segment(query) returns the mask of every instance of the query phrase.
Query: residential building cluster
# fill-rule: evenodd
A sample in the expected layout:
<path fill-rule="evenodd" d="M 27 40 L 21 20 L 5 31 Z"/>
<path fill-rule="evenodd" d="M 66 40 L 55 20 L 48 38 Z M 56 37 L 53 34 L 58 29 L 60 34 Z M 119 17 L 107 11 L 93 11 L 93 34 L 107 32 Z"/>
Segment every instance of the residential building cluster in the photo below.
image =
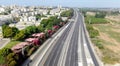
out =
<path fill-rule="evenodd" d="M 64 8 L 60 6 L 56 7 L 44 7 L 36 6 L 38 7 L 32 6 L 21 6 L 13 5 L 11 6 L 0 6 L 0 35 L 2 38 L 2 27 L 1 26 L 6 23 L 10 23 L 9 26 L 12 27 L 16 27 L 20 30 L 24 29 L 28 26 L 34 25 L 38 26 L 43 19 L 47 19 L 52 16 L 56 16 L 54 15 L 60 16 L 60 12 L 61 13 L 66 10 L 68 10 L 68 8 Z M 37 19 L 36 16 L 37 15 L 41 15 L 41 18 Z M 63 17 L 63 20 L 67 19 Z M 8 14 L 3 14 L 6 13 Z"/>

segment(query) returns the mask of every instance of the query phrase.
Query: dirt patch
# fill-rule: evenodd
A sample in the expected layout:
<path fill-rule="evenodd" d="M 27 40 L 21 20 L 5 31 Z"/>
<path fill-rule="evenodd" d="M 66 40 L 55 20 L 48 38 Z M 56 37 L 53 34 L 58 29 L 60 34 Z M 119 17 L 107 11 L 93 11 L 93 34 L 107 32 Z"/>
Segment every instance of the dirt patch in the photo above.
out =
<path fill-rule="evenodd" d="M 87 15 L 95 16 L 96 13 L 94 12 L 87 12 Z"/>
<path fill-rule="evenodd" d="M 95 48 L 95 50 L 100 59 L 102 59 L 103 55 L 101 51 L 98 47 L 94 46 Z"/>
<path fill-rule="evenodd" d="M 116 29 L 120 29 L 120 24 L 116 24 L 114 25 L 111 26 Z"/>
<path fill-rule="evenodd" d="M 116 44 L 114 45 L 119 45 L 119 42 L 118 42 L 114 39 L 110 37 L 109 36 L 108 34 L 101 32 L 100 31 L 100 36 L 99 37 L 104 40 L 111 43 Z"/>
<path fill-rule="evenodd" d="M 107 64 L 104 66 L 120 66 L 120 64 L 116 63 L 118 64 L 110 65 L 112 64 Z"/>
<path fill-rule="evenodd" d="M 113 46 L 107 45 L 106 47 L 110 49 L 111 50 L 116 53 L 120 52 L 120 50 L 119 46 Z"/>
<path fill-rule="evenodd" d="M 115 32 L 120 33 L 120 29 L 110 29 Z"/>
<path fill-rule="evenodd" d="M 99 38 L 107 42 L 109 42 L 113 44 L 114 45 L 109 44 L 105 45 L 104 43 L 105 46 L 116 53 L 119 52 L 120 52 L 120 47 L 119 49 L 120 43 L 118 42 L 114 39 L 110 37 L 108 37 L 110 36 L 105 33 L 100 32 L 100 34 Z M 115 50 L 113 50 L 113 49 L 114 49 Z"/>
<path fill-rule="evenodd" d="M 106 18 L 112 20 L 116 22 L 120 22 L 120 15 L 115 15 L 117 16 L 106 16 Z"/>
<path fill-rule="evenodd" d="M 109 26 L 111 24 L 107 23 L 109 24 L 94 24 L 93 23 L 93 27 L 97 29 L 99 28 L 95 27 L 94 26 Z"/>

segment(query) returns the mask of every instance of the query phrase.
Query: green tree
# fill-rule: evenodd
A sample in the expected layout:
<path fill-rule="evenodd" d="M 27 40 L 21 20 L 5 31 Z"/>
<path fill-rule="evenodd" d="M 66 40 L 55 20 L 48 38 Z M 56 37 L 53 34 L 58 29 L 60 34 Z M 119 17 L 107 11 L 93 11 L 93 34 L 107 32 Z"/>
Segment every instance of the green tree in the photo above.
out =
<path fill-rule="evenodd" d="M 44 26 L 42 27 L 46 27 L 48 25 L 49 21 L 49 19 L 43 19 L 41 22 L 41 24 Z"/>
<path fill-rule="evenodd" d="M 2 28 L 3 32 L 1 33 L 3 33 L 3 37 L 7 38 L 11 38 L 15 36 L 17 32 L 18 34 L 19 30 L 15 27 L 10 27 L 7 25 L 3 25 Z"/>
<path fill-rule="evenodd" d="M 41 19 L 42 16 L 39 14 L 38 14 L 34 17 L 36 17 L 36 21 L 37 20 Z"/>
<path fill-rule="evenodd" d="M 95 17 L 98 18 L 105 18 L 106 14 L 107 13 L 101 12 L 97 12 L 99 13 L 96 13 Z"/>
<path fill-rule="evenodd" d="M 4 26 L 3 32 L 3 36 L 6 38 L 12 37 L 13 36 L 13 32 L 11 27 L 7 26 L 5 28 Z"/>
<path fill-rule="evenodd" d="M 15 35 L 14 40 L 22 40 L 26 37 L 25 30 L 21 30 L 20 32 Z"/>
<path fill-rule="evenodd" d="M 19 32 L 18 28 L 14 27 L 12 27 L 13 34 L 12 37 L 13 37 Z"/>
<path fill-rule="evenodd" d="M 71 9 L 66 11 L 65 11 L 61 13 L 61 16 L 64 17 L 69 17 L 73 16 L 73 10 Z"/>
<path fill-rule="evenodd" d="M 50 19 L 45 19 L 40 22 L 42 23 L 38 26 L 38 30 L 41 32 L 44 32 L 45 29 L 53 29 L 51 28 L 55 25 L 59 25 L 62 20 L 63 19 L 58 18 L 58 16 L 54 16 L 52 17 L 48 18 Z"/>
<path fill-rule="evenodd" d="M 30 35 L 34 33 L 38 32 L 38 30 L 36 26 L 28 26 L 25 30 L 25 34 L 29 36 Z"/>
<path fill-rule="evenodd" d="M 44 29 L 43 24 L 41 24 L 37 27 L 39 32 L 44 32 L 45 28 Z"/>

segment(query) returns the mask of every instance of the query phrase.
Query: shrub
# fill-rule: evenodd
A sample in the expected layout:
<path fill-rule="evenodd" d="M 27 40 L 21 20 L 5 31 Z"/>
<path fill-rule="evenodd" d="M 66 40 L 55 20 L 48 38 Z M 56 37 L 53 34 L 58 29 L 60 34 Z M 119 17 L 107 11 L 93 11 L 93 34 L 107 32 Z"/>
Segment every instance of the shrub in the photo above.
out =
<path fill-rule="evenodd" d="M 18 63 L 16 61 L 20 60 L 19 59 L 19 55 L 15 55 L 14 53 L 10 53 L 7 57 L 7 62 L 8 66 L 14 66 Z"/>
<path fill-rule="evenodd" d="M 14 58 L 15 60 L 19 60 L 19 55 L 15 55 Z"/>
<path fill-rule="evenodd" d="M 27 55 L 29 56 L 34 52 L 35 48 L 34 47 L 30 49 Z"/>
<path fill-rule="evenodd" d="M 95 29 L 94 29 L 92 25 L 88 24 L 87 27 L 87 29 L 91 38 L 94 38 L 99 35 L 99 31 Z"/>
<path fill-rule="evenodd" d="M 14 58 L 10 58 L 7 62 L 7 64 L 10 64 L 12 60 L 13 62 L 14 60 Z"/>
<path fill-rule="evenodd" d="M 15 54 L 14 53 L 10 53 L 9 55 L 8 53 L 7 60 L 8 60 L 14 57 Z"/>
<path fill-rule="evenodd" d="M 95 17 L 98 18 L 105 18 L 106 14 L 102 12 L 97 12 L 99 13 L 96 13 Z"/>
<path fill-rule="evenodd" d="M 8 48 L 4 48 L 0 50 L 0 64 L 4 64 L 6 62 L 5 58 L 6 60 L 6 56 L 12 51 Z"/>
<path fill-rule="evenodd" d="M 89 30 L 90 34 L 90 37 L 93 38 L 94 38 L 99 35 L 99 34 L 98 30 L 92 29 L 94 30 Z"/>
<path fill-rule="evenodd" d="M 15 66 L 17 64 L 16 61 L 11 61 L 9 65 L 7 66 Z"/>
<path fill-rule="evenodd" d="M 99 42 L 97 42 L 96 45 L 99 49 L 104 49 L 103 45 Z"/>
<path fill-rule="evenodd" d="M 0 50 L 0 55 L 4 56 L 5 58 L 11 51 L 12 53 L 11 49 L 7 48 L 4 48 Z"/>

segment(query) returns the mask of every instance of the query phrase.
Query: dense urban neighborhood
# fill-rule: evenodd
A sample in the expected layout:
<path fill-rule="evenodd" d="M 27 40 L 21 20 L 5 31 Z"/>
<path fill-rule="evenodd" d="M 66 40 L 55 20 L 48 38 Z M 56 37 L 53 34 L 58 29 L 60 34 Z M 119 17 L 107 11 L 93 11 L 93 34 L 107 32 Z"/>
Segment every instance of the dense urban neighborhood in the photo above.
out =
<path fill-rule="evenodd" d="M 10 28 L 11 27 L 15 27 L 19 29 L 20 30 L 24 29 L 28 26 L 29 26 L 33 25 L 38 26 L 43 19 L 48 19 L 49 17 L 57 15 L 60 16 L 60 12 L 61 13 L 66 10 L 69 10 L 64 8 L 63 8 L 60 6 L 59 6 L 55 8 L 53 7 L 54 8 L 50 7 L 42 7 L 44 8 L 40 7 L 33 7 L 35 6 L 31 7 L 33 6 L 29 7 L 25 7 L 13 5 L 12 6 L 8 6 L 4 7 L 6 6 L 0 7 L 0 15 L 1 13 L 0 18 L 1 22 L 0 25 L 3 25 L 5 23 L 9 23 Z M 64 17 L 63 19 L 65 20 Z"/>

